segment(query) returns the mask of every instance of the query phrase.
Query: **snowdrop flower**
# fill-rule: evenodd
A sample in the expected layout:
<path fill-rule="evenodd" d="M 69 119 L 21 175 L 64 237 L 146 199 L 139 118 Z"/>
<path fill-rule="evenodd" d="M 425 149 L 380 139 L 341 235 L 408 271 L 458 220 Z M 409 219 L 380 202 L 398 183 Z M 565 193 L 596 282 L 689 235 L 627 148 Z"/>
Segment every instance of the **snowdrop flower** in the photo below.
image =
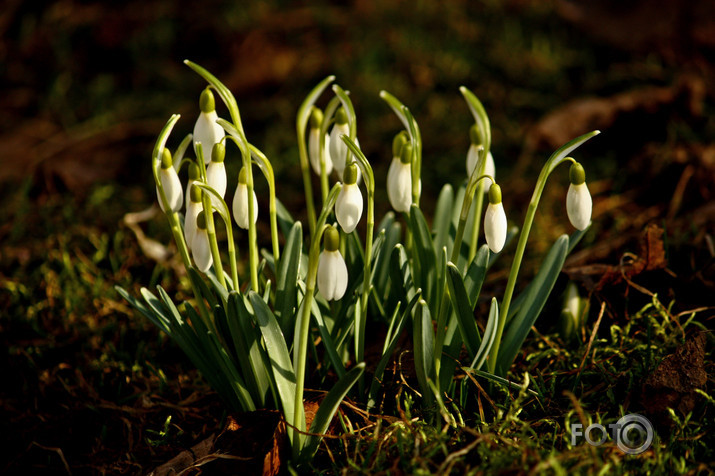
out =
<path fill-rule="evenodd" d="M 358 167 L 354 162 L 345 167 L 343 179 L 344 179 L 344 184 L 339 193 L 335 203 L 335 213 L 337 221 L 346 233 L 351 233 L 356 227 L 361 217 L 363 210 L 363 197 L 357 184 L 358 172 Z"/>
<path fill-rule="evenodd" d="M 347 115 L 344 109 L 342 107 L 337 110 L 335 115 L 336 121 L 331 131 L 329 142 L 330 155 L 334 169 L 335 169 L 340 177 L 342 177 L 346 164 L 346 160 L 348 149 L 346 145 L 341 138 L 341 135 L 349 135 L 350 131 Z"/>
<path fill-rule="evenodd" d="M 215 108 L 215 102 L 213 94 L 209 88 L 205 88 L 200 97 L 200 106 L 201 112 L 195 124 L 193 131 L 194 148 L 198 158 L 197 143 L 201 143 L 203 152 L 204 162 L 208 165 L 211 158 L 211 153 L 213 146 L 224 138 L 225 134 L 223 128 L 215 122 L 218 118 Z"/>
<path fill-rule="evenodd" d="M 196 220 L 197 228 L 193 241 L 192 255 L 195 263 L 198 269 L 206 274 L 213 262 L 213 260 L 210 249 L 208 234 L 206 228 L 206 221 L 205 212 L 201 211 L 198 215 Z"/>
<path fill-rule="evenodd" d="M 489 247 L 492 252 L 497 253 L 501 251 L 505 243 L 507 232 L 507 221 L 502 202 L 502 196 L 500 186 L 493 182 L 489 189 L 488 194 L 489 204 L 486 211 L 484 223 L 484 228 L 486 240 Z"/>
<path fill-rule="evenodd" d="M 320 129 L 323 119 L 323 115 L 319 108 L 314 106 L 311 113 L 310 122 L 310 127 L 308 141 L 308 147 L 310 162 L 313 169 L 317 175 L 321 175 L 320 164 Z M 324 136 L 324 161 L 326 176 L 332 172 L 333 166 L 329 150 L 330 136 L 326 133 Z"/>
<path fill-rule="evenodd" d="M 477 127 L 475 123 L 470 129 L 470 136 L 471 144 L 468 151 L 466 164 L 467 176 L 470 177 L 477 163 L 479 157 L 480 143 L 481 142 L 478 136 Z M 495 178 L 495 164 L 491 152 L 487 153 L 485 168 L 484 171 L 484 175 L 488 175 Z"/>
<path fill-rule="evenodd" d="M 343 297 L 347 288 L 348 280 L 348 271 L 344 260 L 338 249 L 340 238 L 338 230 L 332 226 L 328 226 L 324 233 L 324 248 L 319 257 L 317 276 L 317 282 L 318 290 L 326 300 L 337 300 Z"/>
<path fill-rule="evenodd" d="M 388 198 L 392 207 L 398 212 L 409 212 L 412 201 L 412 173 L 411 169 L 412 147 L 410 143 L 406 142 L 402 145 L 401 154 L 393 159 L 388 171 L 387 188 Z"/>
<path fill-rule="evenodd" d="M 190 160 L 189 164 L 188 171 L 189 178 L 185 192 L 185 198 L 187 213 L 191 200 L 191 190 L 194 182 L 200 180 L 200 171 L 198 166 L 196 162 Z"/>
<path fill-rule="evenodd" d="M 197 220 L 199 213 L 203 210 L 202 199 L 202 192 L 200 188 L 191 186 L 188 190 L 188 202 L 184 224 L 184 234 L 185 240 L 189 249 L 193 249 L 193 242 L 197 232 Z"/>
<path fill-rule="evenodd" d="M 570 221 L 575 228 L 579 230 L 585 230 L 590 223 L 592 211 L 592 199 L 585 181 L 585 171 L 583 167 L 579 162 L 574 162 L 570 169 L 570 185 L 567 194 L 566 203 L 567 213 Z"/>
<path fill-rule="evenodd" d="M 403 130 L 396 134 L 393 140 L 392 147 L 392 160 L 388 169 L 387 179 L 387 183 L 389 184 L 393 181 L 392 176 L 395 174 L 399 167 L 402 149 L 402 148 L 409 140 L 407 132 Z"/>
<path fill-rule="evenodd" d="M 224 163 L 225 153 L 225 147 L 220 141 L 213 146 L 211 153 L 211 161 L 206 171 L 207 184 L 215 190 L 222 198 L 225 196 L 227 185 L 227 180 L 226 171 Z M 214 207 L 218 207 L 219 205 L 216 197 L 211 196 L 212 202 Z"/>
<path fill-rule="evenodd" d="M 182 208 L 183 200 L 183 190 L 177 173 L 173 166 L 171 154 L 167 148 L 164 148 L 162 156 L 159 174 L 159 178 L 169 206 L 172 212 L 177 212 Z M 157 197 L 162 211 L 166 212 L 158 187 L 156 187 Z"/>
<path fill-rule="evenodd" d="M 246 172 L 245 168 L 242 168 L 239 174 L 238 182 L 235 194 L 233 200 L 232 208 L 234 219 L 239 227 L 245 229 L 249 228 L 248 195 L 248 188 L 246 184 Z M 258 214 L 258 206 L 257 197 L 254 190 L 253 192 L 253 197 L 254 223 L 256 222 Z"/>

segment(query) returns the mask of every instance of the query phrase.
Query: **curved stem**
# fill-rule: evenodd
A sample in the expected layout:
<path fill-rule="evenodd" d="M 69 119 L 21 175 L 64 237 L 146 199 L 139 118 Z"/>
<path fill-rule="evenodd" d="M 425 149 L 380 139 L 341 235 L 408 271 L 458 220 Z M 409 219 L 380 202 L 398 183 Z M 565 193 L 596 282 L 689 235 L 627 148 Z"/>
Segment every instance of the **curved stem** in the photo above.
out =
<path fill-rule="evenodd" d="M 510 271 L 500 310 L 498 325 L 494 343 L 488 358 L 488 368 L 491 374 L 495 372 L 499 353 L 500 345 L 519 270 L 525 250 L 528 237 L 540 199 L 549 176 L 558 165 L 567 160 L 566 156 L 572 151 L 589 139 L 600 133 L 600 131 L 592 131 L 569 142 L 554 152 L 543 167 L 541 171 L 531 198 L 520 234 L 515 254 Z M 507 369 L 500 369 L 500 373 L 506 373 Z"/>
<path fill-rule="evenodd" d="M 310 326 L 310 315 L 316 282 L 321 239 L 327 218 L 336 200 L 342 185 L 338 182 L 332 189 L 324 205 L 320 216 L 316 224 L 316 233 L 313 234 L 309 251 L 308 272 L 306 279 L 306 290 L 301 308 L 300 326 L 297 345 L 293 352 L 297 352 L 295 360 L 296 389 L 294 403 L 294 421 L 297 425 L 302 421 L 301 416 L 303 409 L 303 398 L 305 382 L 305 374 Z M 302 439 L 297 434 L 292 438 L 293 444 L 293 454 L 296 458 L 300 451 L 300 443 Z M 298 430 L 304 431 L 305 427 Z"/>
<path fill-rule="evenodd" d="M 269 209 L 272 247 L 273 251 L 275 269 L 278 270 L 280 257 L 280 252 L 278 238 L 277 213 L 276 206 L 275 178 L 272 166 L 267 157 L 255 146 L 248 144 L 253 158 L 255 160 L 267 181 L 269 188 Z"/>

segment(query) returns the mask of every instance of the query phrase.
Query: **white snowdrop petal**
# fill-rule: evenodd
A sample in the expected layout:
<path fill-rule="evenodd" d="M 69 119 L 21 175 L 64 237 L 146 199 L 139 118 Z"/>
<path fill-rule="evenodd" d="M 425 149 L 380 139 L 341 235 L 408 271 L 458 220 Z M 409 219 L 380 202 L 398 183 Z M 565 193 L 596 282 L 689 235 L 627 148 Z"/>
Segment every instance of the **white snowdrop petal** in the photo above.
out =
<path fill-rule="evenodd" d="M 310 162 L 315 174 L 320 175 L 320 168 L 319 141 L 320 129 L 310 129 L 309 134 L 308 145 Z M 333 165 L 330 153 L 330 136 L 326 133 L 324 136 L 324 158 L 326 175 L 332 173 Z"/>
<path fill-rule="evenodd" d="M 479 155 L 479 149 L 477 145 L 472 144 L 468 151 L 466 165 L 467 172 L 467 176 L 470 177 L 473 171 L 476 166 Z M 495 164 L 493 156 L 491 152 L 487 153 L 484 175 L 488 175 L 495 178 Z M 487 192 L 489 187 L 485 187 L 485 192 Z"/>
<path fill-rule="evenodd" d="M 216 123 L 218 116 L 215 110 L 208 113 L 201 112 L 195 124 L 193 131 L 193 138 L 195 150 L 196 150 L 196 143 L 200 142 L 202 146 L 202 150 L 205 164 L 209 165 L 213 146 L 223 138 L 225 133 L 222 127 Z"/>
<path fill-rule="evenodd" d="M 501 202 L 497 204 L 489 204 L 486 211 L 484 224 L 484 228 L 486 240 L 489 247 L 492 252 L 497 253 L 501 251 L 505 243 L 507 232 L 507 220 L 502 203 Z"/>
<path fill-rule="evenodd" d="M 342 188 L 335 202 L 335 212 L 337 221 L 346 233 L 352 232 L 356 227 L 361 217 L 363 210 L 363 197 L 357 184 L 345 184 Z"/>
<path fill-rule="evenodd" d="M 332 129 L 330 134 L 329 145 L 330 155 L 334 168 L 340 177 L 342 178 L 343 173 L 346 163 L 347 150 L 348 150 L 347 146 L 343 141 L 340 136 L 344 134 L 348 136 L 350 131 L 347 123 L 345 124 L 335 124 Z"/>
<path fill-rule="evenodd" d="M 193 240 L 193 244 L 192 255 L 197 268 L 201 271 L 205 273 L 209 270 L 213 262 L 213 260 L 210 249 L 208 234 L 205 230 L 198 229 L 198 230 Z"/>
<path fill-rule="evenodd" d="M 388 174 L 388 198 L 392 207 L 398 212 L 409 212 L 412 201 L 412 185 L 411 168 L 409 164 L 404 164 L 393 159 L 391 166 L 392 174 Z"/>
<path fill-rule="evenodd" d="M 182 209 L 183 199 L 183 189 L 175 169 L 172 166 L 167 169 L 161 168 L 159 174 L 163 189 L 172 212 L 177 212 Z M 159 195 L 159 191 L 157 186 L 157 197 L 162 211 L 166 211 L 163 203 Z"/>
<path fill-rule="evenodd" d="M 348 273 L 346 265 L 342 256 L 339 251 L 329 251 L 325 250 L 320 254 L 318 266 L 317 279 L 318 290 L 326 300 L 337 300 L 343 297 L 347 288 L 348 280 Z"/>
<path fill-rule="evenodd" d="M 248 195 L 248 188 L 246 184 L 238 183 L 232 204 L 232 208 L 234 219 L 239 227 L 245 229 L 249 229 Z M 254 190 L 253 195 L 254 223 L 256 222 L 258 215 L 258 206 L 257 197 Z"/>
<path fill-rule="evenodd" d="M 585 182 L 578 185 L 571 184 L 568 190 L 566 203 L 567 213 L 570 221 L 575 228 L 579 230 L 585 230 L 588 226 L 591 220 L 592 208 L 592 199 L 587 186 Z"/>
<path fill-rule="evenodd" d="M 197 233 L 197 217 L 203 208 L 201 202 L 193 202 L 189 200 L 184 223 L 184 234 L 185 240 L 189 249 L 193 249 L 193 240 Z"/>

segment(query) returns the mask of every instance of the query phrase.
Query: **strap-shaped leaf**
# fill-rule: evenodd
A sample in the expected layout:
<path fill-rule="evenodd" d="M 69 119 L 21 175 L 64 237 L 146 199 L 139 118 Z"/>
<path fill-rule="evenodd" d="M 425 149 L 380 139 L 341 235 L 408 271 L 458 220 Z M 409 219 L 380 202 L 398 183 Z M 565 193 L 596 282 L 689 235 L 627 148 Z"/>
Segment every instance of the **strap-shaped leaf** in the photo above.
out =
<path fill-rule="evenodd" d="M 280 200 L 276 196 L 276 209 L 277 221 L 283 235 L 288 236 L 296 220 L 292 217 L 290 213 Z"/>
<path fill-rule="evenodd" d="M 120 286 L 116 285 L 115 289 L 124 299 L 130 303 L 130 305 L 151 321 L 161 330 L 171 336 L 168 320 L 161 314 L 155 312 L 151 309 L 132 296 Z"/>
<path fill-rule="evenodd" d="M 408 289 L 410 288 L 411 280 L 408 269 L 409 265 L 406 254 L 402 245 L 401 244 L 397 244 L 391 253 L 389 267 L 390 277 L 396 297 L 401 301 L 408 301 Z"/>
<path fill-rule="evenodd" d="M 492 298 L 488 319 L 483 338 L 480 346 L 476 353 L 471 366 L 474 370 L 479 370 L 484 363 L 491 349 L 495 339 L 498 325 L 499 310 L 496 298 Z"/>
<path fill-rule="evenodd" d="M 416 274 L 413 278 L 417 286 L 423 289 L 427 301 L 431 302 L 436 284 L 436 257 L 432 237 L 424 217 L 419 207 L 412 205 L 409 218 L 410 228 L 412 232 L 413 240 L 413 251 L 417 253 L 413 257 L 413 264 Z"/>
<path fill-rule="evenodd" d="M 331 363 L 339 378 L 345 375 L 345 368 L 336 348 L 329 330 L 323 318 L 318 304 L 314 298 L 311 303 L 311 314 L 314 319 L 321 337 L 322 343 L 325 348 Z"/>
<path fill-rule="evenodd" d="M 218 303 L 218 300 L 213 292 L 209 288 L 198 272 L 195 268 L 192 267 L 187 270 L 189 277 L 193 284 L 195 289 L 198 289 L 204 299 L 205 298 L 207 300 L 211 308 L 215 307 Z"/>
<path fill-rule="evenodd" d="M 464 278 L 464 284 L 466 293 L 469 298 L 470 306 L 472 310 L 476 307 L 480 293 L 486 274 L 490 257 L 490 253 L 488 245 L 484 244 L 479 249 L 474 259 L 470 265 Z"/>
<path fill-rule="evenodd" d="M 452 305 L 456 313 L 457 323 L 465 345 L 469 354 L 470 358 L 474 358 L 481 343 L 481 338 L 475 320 L 471 303 L 466 291 L 460 272 L 454 264 L 450 262 L 447 265 L 447 279 Z"/>
<path fill-rule="evenodd" d="M 446 184 L 442 189 L 437 200 L 432 228 L 434 236 L 434 248 L 435 254 L 441 253 L 442 248 L 447 247 L 447 256 L 451 256 L 453 243 L 453 239 L 450 235 L 452 225 L 451 220 L 452 211 L 454 207 L 454 191 L 451 185 Z M 454 232 L 457 232 L 455 227 Z"/>
<path fill-rule="evenodd" d="M 432 393 L 428 384 L 428 380 L 435 381 L 434 360 L 434 336 L 432 320 L 428 305 L 423 299 L 419 299 L 417 306 L 414 320 L 413 331 L 414 359 L 416 375 L 422 391 L 423 398 L 428 406 L 431 403 Z"/>
<path fill-rule="evenodd" d="M 401 225 L 393 220 L 384 230 L 384 241 L 379 250 L 375 249 L 374 259 L 375 263 L 372 268 L 373 277 L 372 281 L 380 297 L 383 302 L 387 299 L 389 290 L 389 265 L 391 253 L 399 241 L 401 233 Z"/>
<path fill-rule="evenodd" d="M 293 318 L 297 304 L 297 295 L 296 286 L 300 269 L 300 264 L 302 256 L 302 226 L 300 222 L 295 222 L 286 240 L 279 266 L 279 271 L 277 275 L 277 283 L 275 299 L 275 310 L 276 316 L 281 325 L 284 335 L 289 336 L 292 334 L 293 326 Z"/>
<path fill-rule="evenodd" d="M 417 292 L 406 308 L 401 313 L 399 303 L 395 310 L 388 331 L 385 342 L 385 346 L 380 360 L 377 365 L 369 391 L 369 395 L 367 409 L 369 412 L 377 403 L 377 397 L 381 387 L 384 372 L 394 352 L 403 331 L 414 308 L 421 296 L 421 292 Z"/>
<path fill-rule="evenodd" d="M 279 325 L 274 315 L 260 296 L 253 291 L 249 291 L 249 300 L 253 308 L 255 318 L 263 337 L 278 392 L 286 421 L 291 425 L 300 429 L 305 428 L 304 412 L 299 409 L 302 421 L 294 422 L 296 379 L 288 349 Z M 292 436 L 295 432 L 289 432 Z"/>
<path fill-rule="evenodd" d="M 534 323 L 539 315 L 559 275 L 568 252 L 569 239 L 568 235 L 561 235 L 556 241 L 545 258 L 537 274 L 532 282 L 528 293 L 525 298 L 518 313 L 508 325 L 508 329 L 502 338 L 501 348 L 497 362 L 496 371 L 498 375 L 505 375 Z"/>
<path fill-rule="evenodd" d="M 327 430 L 332 419 L 346 395 L 364 372 L 365 367 L 365 363 L 361 362 L 354 367 L 341 378 L 337 382 L 324 398 L 314 417 L 309 431 L 313 434 L 308 437 L 301 452 L 300 459 L 304 461 L 309 459 L 313 456 L 317 449 L 322 436 L 317 436 L 324 434 Z"/>

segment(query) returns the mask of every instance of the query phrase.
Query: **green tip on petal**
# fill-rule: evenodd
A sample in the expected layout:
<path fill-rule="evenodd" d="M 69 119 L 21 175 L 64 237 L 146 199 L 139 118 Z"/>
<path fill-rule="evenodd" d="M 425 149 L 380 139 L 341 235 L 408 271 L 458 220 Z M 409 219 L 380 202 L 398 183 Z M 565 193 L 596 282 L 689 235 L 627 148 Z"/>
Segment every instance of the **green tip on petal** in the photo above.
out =
<path fill-rule="evenodd" d="M 502 196 L 501 189 L 499 185 L 494 183 L 490 186 L 488 194 L 489 203 L 494 204 L 498 204 L 502 202 Z"/>
<path fill-rule="evenodd" d="M 412 160 L 413 150 L 412 144 L 408 142 L 406 142 L 402 147 L 400 154 L 400 159 L 401 163 L 406 164 L 410 164 Z"/>
<path fill-rule="evenodd" d="M 343 183 L 347 185 L 351 185 L 357 183 L 358 173 L 358 169 L 356 163 L 352 162 L 345 167 L 343 174 Z"/>
<path fill-rule="evenodd" d="M 172 167 L 173 166 L 173 162 L 171 154 L 168 148 L 164 148 L 163 151 L 161 159 L 161 165 L 162 169 L 168 169 Z"/>
<path fill-rule="evenodd" d="M 584 183 L 586 179 L 584 167 L 578 162 L 576 162 L 571 165 L 569 174 L 570 182 L 574 185 L 580 185 Z"/>
<path fill-rule="evenodd" d="M 191 180 L 196 180 L 200 179 L 200 170 L 196 162 L 191 161 L 188 168 L 189 178 Z"/>
<path fill-rule="evenodd" d="M 312 106 L 311 110 L 310 119 L 310 125 L 311 129 L 319 129 L 323 121 L 323 114 L 321 110 L 316 106 Z"/>
<path fill-rule="evenodd" d="M 211 153 L 211 162 L 223 162 L 225 157 L 225 147 L 222 142 L 217 142 L 213 147 Z"/>
<path fill-rule="evenodd" d="M 324 246 L 326 251 L 334 251 L 338 250 L 340 243 L 340 234 L 338 230 L 334 227 L 332 225 L 328 225 L 325 231 L 323 236 L 324 240 Z"/>
<path fill-rule="evenodd" d="M 192 185 L 192 186 L 189 193 L 190 193 L 190 200 L 195 203 L 201 202 L 202 198 L 202 191 L 198 186 L 194 185 Z"/>
<path fill-rule="evenodd" d="M 202 92 L 200 98 L 200 108 L 202 112 L 207 113 L 211 112 L 215 110 L 215 101 L 214 96 L 210 88 L 206 87 Z"/>
<path fill-rule="evenodd" d="M 476 145 L 480 145 L 481 141 L 479 136 L 479 132 L 477 124 L 473 124 L 475 125 L 472 125 L 469 131 L 470 140 L 472 144 Z"/>
<path fill-rule="evenodd" d="M 409 138 L 407 132 L 403 130 L 396 134 L 393 140 L 392 149 L 393 157 L 400 157 L 401 151 L 404 144 L 408 142 Z"/>
<path fill-rule="evenodd" d="M 347 114 L 343 107 L 340 107 L 337 111 L 335 115 L 336 120 L 336 124 L 346 124 L 348 123 L 348 119 Z"/>
<path fill-rule="evenodd" d="M 204 230 L 205 230 L 207 226 L 206 223 L 206 219 L 205 212 L 202 210 L 197 216 L 196 223 L 198 228 Z"/>

